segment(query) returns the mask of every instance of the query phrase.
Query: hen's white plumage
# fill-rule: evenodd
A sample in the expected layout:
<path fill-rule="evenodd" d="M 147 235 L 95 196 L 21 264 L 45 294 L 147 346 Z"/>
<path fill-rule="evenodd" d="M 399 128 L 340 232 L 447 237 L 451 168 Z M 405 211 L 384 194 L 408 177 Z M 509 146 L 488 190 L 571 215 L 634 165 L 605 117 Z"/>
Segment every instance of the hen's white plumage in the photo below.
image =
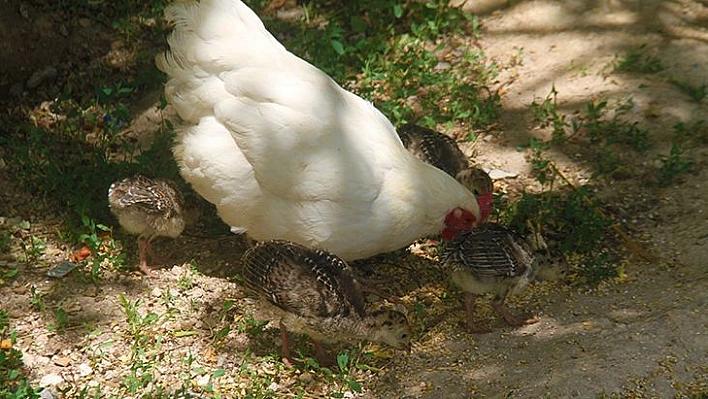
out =
<path fill-rule="evenodd" d="M 169 39 L 170 51 L 157 57 L 158 67 L 170 76 L 165 89 L 167 97 L 185 123 L 179 131 L 174 153 L 184 178 L 203 196 L 217 207 L 220 217 L 237 231 L 245 231 L 256 240 L 283 239 L 330 251 L 347 260 L 362 258 L 400 248 L 423 236 L 446 232 L 450 237 L 480 221 L 480 209 L 473 194 L 445 173 L 420 161 L 405 150 L 391 123 L 368 102 L 344 90 L 323 72 L 287 51 L 265 28 L 256 15 L 239 0 L 204 0 L 200 2 L 178 2 L 165 9 L 166 18 L 176 26 Z"/>

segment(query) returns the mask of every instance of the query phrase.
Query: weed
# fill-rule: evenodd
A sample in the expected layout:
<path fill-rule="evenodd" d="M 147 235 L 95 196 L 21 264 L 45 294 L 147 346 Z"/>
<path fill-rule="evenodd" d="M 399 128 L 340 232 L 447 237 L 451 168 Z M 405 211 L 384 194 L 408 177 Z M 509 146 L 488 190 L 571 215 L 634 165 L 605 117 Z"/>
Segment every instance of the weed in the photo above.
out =
<path fill-rule="evenodd" d="M 645 54 L 647 49 L 647 44 L 643 44 L 638 47 L 627 51 L 624 56 L 615 64 L 615 71 L 624 72 L 632 72 L 646 74 L 656 73 L 665 69 L 657 57 Z"/>
<path fill-rule="evenodd" d="M 557 105 L 557 97 L 558 93 L 555 88 L 555 86 L 552 86 L 551 90 L 544 100 L 539 103 L 534 99 L 530 106 L 530 110 L 535 120 L 539 123 L 541 127 L 552 126 L 552 136 L 554 141 L 562 141 L 566 135 L 565 133 L 567 124 L 565 115 L 559 112 Z"/>
<path fill-rule="evenodd" d="M 671 184 L 676 180 L 678 176 L 692 169 L 694 164 L 691 160 L 685 159 L 683 150 L 680 144 L 673 142 L 669 154 L 660 156 L 660 161 L 662 165 L 659 171 L 659 185 L 663 187 L 669 186 Z"/>
<path fill-rule="evenodd" d="M 34 235 L 30 235 L 27 240 L 22 240 L 21 246 L 26 262 L 37 262 L 44 253 L 46 249 L 46 243 L 43 239 L 39 237 Z"/>
<path fill-rule="evenodd" d="M 257 336 L 263 333 L 266 326 L 267 326 L 268 322 L 267 320 L 259 321 L 250 316 L 246 316 L 244 315 L 237 320 L 236 329 L 238 332 L 242 333 L 244 332 L 252 336 Z"/>
<path fill-rule="evenodd" d="M 48 324 L 47 328 L 51 331 L 57 331 L 66 328 L 68 321 L 68 314 L 65 309 L 61 307 L 58 307 L 52 311 L 56 322 Z"/>
<path fill-rule="evenodd" d="M 47 306 L 44 301 L 45 293 L 37 289 L 35 285 L 30 286 L 30 303 L 35 310 L 42 312 L 46 310 Z"/>
<path fill-rule="evenodd" d="M 708 85 L 705 83 L 699 86 L 694 86 L 689 83 L 675 79 L 670 79 L 670 82 L 673 84 L 685 94 L 689 96 L 691 100 L 697 103 L 701 102 L 708 94 Z"/>
<path fill-rule="evenodd" d="M 403 2 L 389 0 L 380 2 L 349 2 L 338 4 L 339 10 L 329 10 L 317 8 L 309 9 L 308 18 L 315 20 L 318 13 L 326 14 L 328 23 L 314 26 L 293 26 L 287 28 L 299 30 L 285 46 L 321 68 L 336 80 L 371 101 L 396 124 L 426 117 L 422 124 L 430 126 L 436 123 L 459 122 L 475 127 L 488 125 L 499 109 L 499 95 L 488 88 L 488 84 L 497 73 L 495 65 L 487 62 L 481 51 L 458 51 L 462 46 L 454 40 L 456 34 L 464 32 L 474 34 L 479 27 L 479 21 L 442 0 L 427 2 Z"/>
<path fill-rule="evenodd" d="M 115 240 L 111 237 L 112 229 L 104 224 L 97 223 L 86 215 L 82 215 L 82 221 L 84 233 L 79 236 L 79 240 L 87 246 L 93 256 L 88 261 L 90 268 L 90 274 L 92 281 L 97 282 L 101 280 L 103 275 L 103 269 L 108 266 L 115 268 L 120 268 L 124 266 L 126 257 L 124 253 L 119 253 L 120 249 Z"/>
<path fill-rule="evenodd" d="M 556 176 L 555 173 L 551 167 L 551 161 L 545 157 L 545 152 L 550 148 L 550 144 L 547 142 L 537 140 L 532 138 L 529 145 L 532 151 L 532 156 L 531 160 L 532 166 L 532 170 L 538 182 L 544 186 L 548 184 L 552 188 Z"/>
<path fill-rule="evenodd" d="M 357 381 L 350 377 L 350 367 L 355 365 L 350 364 L 350 357 L 348 353 L 344 352 L 337 355 L 337 364 L 339 368 L 340 374 L 343 379 L 346 383 L 349 388 L 355 392 L 361 392 L 361 385 Z"/>
<path fill-rule="evenodd" d="M 4 308 L 0 308 L 0 397 L 5 398 L 29 399 L 40 398 L 39 392 L 42 388 L 32 388 L 30 383 L 23 370 L 22 352 L 15 348 L 17 340 L 16 332 L 10 328 L 8 312 Z"/>
<path fill-rule="evenodd" d="M 161 318 L 158 314 L 151 311 L 142 316 L 139 311 L 141 299 L 131 302 L 122 295 L 120 297 L 120 304 L 126 317 L 127 323 L 127 334 L 131 343 L 132 355 L 135 359 L 139 352 L 149 347 L 153 341 L 148 334 L 149 328 L 157 322 Z"/>
<path fill-rule="evenodd" d="M 11 232 L 4 230 L 0 230 L 0 252 L 7 253 L 10 249 L 10 245 L 12 241 L 12 236 Z"/>
<path fill-rule="evenodd" d="M 183 272 L 179 277 L 177 284 L 179 288 L 183 291 L 186 291 L 194 287 L 195 284 L 191 273 L 187 272 Z"/>

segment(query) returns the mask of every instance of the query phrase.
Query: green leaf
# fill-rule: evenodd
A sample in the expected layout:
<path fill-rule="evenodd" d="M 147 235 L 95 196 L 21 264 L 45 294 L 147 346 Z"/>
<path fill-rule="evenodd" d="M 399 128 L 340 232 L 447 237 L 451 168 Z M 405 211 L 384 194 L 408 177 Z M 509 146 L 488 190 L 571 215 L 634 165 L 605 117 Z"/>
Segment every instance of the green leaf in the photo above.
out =
<path fill-rule="evenodd" d="M 394 16 L 397 18 L 401 18 L 403 14 L 403 9 L 402 5 L 399 4 L 395 4 L 393 7 Z"/>
<path fill-rule="evenodd" d="M 345 371 L 347 370 L 347 366 L 349 359 L 349 355 L 346 353 L 341 353 L 337 355 L 337 362 L 339 367 L 341 371 Z"/>
<path fill-rule="evenodd" d="M 336 40 L 332 40 L 331 42 L 332 46 L 337 54 L 342 55 L 346 54 L 345 53 L 345 49 L 344 46 L 340 41 Z"/>

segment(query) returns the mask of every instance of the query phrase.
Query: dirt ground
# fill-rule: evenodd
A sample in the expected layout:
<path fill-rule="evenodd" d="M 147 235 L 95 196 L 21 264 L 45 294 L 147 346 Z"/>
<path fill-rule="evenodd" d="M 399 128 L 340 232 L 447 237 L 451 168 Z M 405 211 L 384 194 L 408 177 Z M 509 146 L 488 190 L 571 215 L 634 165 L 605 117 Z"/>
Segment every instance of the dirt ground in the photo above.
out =
<path fill-rule="evenodd" d="M 670 75 L 697 86 L 708 83 L 708 2 L 691 0 L 504 1 L 500 0 L 467 1 L 465 7 L 481 16 L 482 36 L 479 43 L 488 56 L 506 66 L 498 80 L 509 83 L 502 98 L 501 129 L 481 136 L 475 145 L 464 148 L 485 168 L 508 172 L 494 184 L 515 192 L 532 183 L 527 152 L 516 149 L 532 136 L 547 138 L 549 131 L 533 128 L 528 106 L 534 99 L 544 99 L 555 86 L 559 108 L 569 114 L 597 98 L 619 101 L 631 96 L 635 104 L 630 112 L 643 128 L 650 129 L 653 148 L 639 158 L 625 161 L 632 177 L 608 182 L 596 192 L 604 203 L 615 205 L 630 236 L 658 257 L 655 263 L 632 257 L 625 266 L 625 278 L 585 290 L 552 281 L 536 284 L 512 302 L 539 315 L 540 323 L 513 329 L 497 323 L 492 334 L 468 335 L 462 327 L 462 307 L 432 298 L 429 303 L 442 309 L 429 320 L 416 319 L 417 337 L 412 354 L 393 356 L 380 373 L 365 377 L 362 396 L 371 398 L 566 397 L 684 397 L 708 392 L 708 158 L 705 138 L 689 150 L 696 168 L 674 185 L 661 190 L 654 186 L 658 155 L 668 153 L 675 123 L 708 119 L 708 98 L 695 103 L 668 81 Z M 164 250 L 176 249 L 175 262 L 195 259 L 203 274 L 194 275 L 181 263 L 162 271 L 155 280 L 117 274 L 99 288 L 70 279 L 52 280 L 45 276 L 46 270 L 19 264 L 20 276 L 0 288 L 0 296 L 16 327 L 28 372 L 41 385 L 90 384 L 112 387 L 120 385 L 120 368 L 126 368 L 125 348 L 100 344 L 117 340 L 125 318 L 117 299 L 119 293 L 159 310 L 172 309 L 163 299 L 165 289 L 178 301 L 200 303 L 200 309 L 185 310 L 165 329 L 201 331 L 202 336 L 164 342 L 164 379 L 182 354 L 196 353 L 200 363 L 235 370 L 240 366 L 233 354 L 249 351 L 249 341 L 240 334 L 216 352 L 210 345 L 218 311 L 226 297 L 234 300 L 244 314 L 254 307 L 237 285 L 222 278 L 234 267 L 245 246 L 238 237 L 206 241 L 188 235 L 160 246 Z M 31 3 L 6 0 L 7 9 L 0 13 L 3 61 L 0 94 L 21 100 L 28 89 L 41 93 L 44 83 L 111 54 L 111 39 L 100 34 L 101 28 L 79 18 L 60 19 L 53 15 L 24 16 L 32 13 Z M 9 223 L 17 216 L 53 223 L 54 217 L 32 213 L 31 195 L 14 187 L 3 161 L 0 165 L 1 186 L 9 188 L 0 195 L 0 223 Z M 643 44 L 666 67 L 663 72 L 646 75 L 609 73 L 617 56 Z M 30 306 L 31 285 L 47 292 L 46 301 L 60 303 L 75 317 L 76 326 L 60 333 L 47 329 L 47 317 Z M 552 153 L 561 170 L 575 182 L 587 181 L 592 173 L 580 147 Z M 426 299 L 434 290 L 412 290 L 402 302 Z M 63 259 L 69 248 L 51 247 L 45 257 Z M 104 334 L 87 336 L 82 325 L 100 326 Z M 147 132 L 154 121 L 149 112 L 139 120 Z M 194 284 L 187 290 L 174 289 L 187 275 Z M 413 263 L 429 262 L 409 254 L 401 256 Z M 38 33 L 37 23 L 60 34 Z M 0 262 L 13 265 L 14 258 L 4 255 Z M 85 40 L 98 46 L 89 48 L 80 44 Z M 97 346 L 106 351 L 97 357 Z"/>

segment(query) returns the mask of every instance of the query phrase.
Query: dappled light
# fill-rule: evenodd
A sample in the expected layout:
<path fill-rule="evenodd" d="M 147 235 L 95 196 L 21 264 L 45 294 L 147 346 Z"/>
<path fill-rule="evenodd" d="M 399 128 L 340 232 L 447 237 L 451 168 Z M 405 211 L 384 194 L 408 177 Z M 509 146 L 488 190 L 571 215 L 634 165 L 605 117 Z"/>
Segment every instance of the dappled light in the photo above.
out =
<path fill-rule="evenodd" d="M 255 0 L 247 2 L 279 43 L 379 109 L 397 128 L 410 123 L 438 132 L 461 148 L 456 164 L 480 169 L 493 180 L 494 209 L 488 219 L 539 241 L 534 282 L 505 299 L 513 315 L 526 311 L 539 322 L 509 327 L 488 294 L 475 299 L 475 317 L 488 333 L 468 333 L 464 294 L 439 259 L 447 244 L 435 234 L 422 238 L 391 217 L 390 203 L 379 209 L 385 217 L 372 218 L 371 207 L 361 207 L 358 215 L 297 210 L 277 213 L 262 200 L 233 201 L 226 216 L 223 205 L 246 190 L 228 168 L 214 172 L 195 168 L 191 186 L 180 172 L 172 150 L 185 128 L 170 101 L 182 101 L 182 117 L 215 112 L 204 99 L 224 83 L 214 64 L 200 70 L 214 86 L 196 85 L 204 96 L 164 96 L 166 76 L 155 67 L 155 56 L 165 51 L 172 26 L 162 18 L 168 0 L 63 2 L 8 0 L 0 13 L 0 126 L 0 392 L 0 396 L 36 398 L 43 387 L 56 398 L 279 397 L 446 398 L 497 397 L 701 398 L 708 395 L 706 253 L 708 242 L 708 3 L 697 0 L 623 1 L 483 0 L 425 1 L 334 1 Z M 324 217 L 348 236 L 340 244 L 354 255 L 358 245 L 395 250 L 394 237 L 412 246 L 350 262 L 369 312 L 393 308 L 409 321 L 412 347 L 408 353 L 370 342 L 332 343 L 333 365 L 326 368 L 314 359 L 318 348 L 303 336 L 292 335 L 289 362 L 283 362 L 278 320 L 262 316 L 263 307 L 245 287 L 241 257 L 253 243 L 233 221 L 255 210 L 256 218 L 276 220 L 261 235 L 298 237 L 286 222 L 302 211 L 313 227 Z M 273 129 L 322 119 L 341 130 L 353 125 L 364 131 L 337 141 L 325 130 L 316 144 L 297 147 L 299 137 L 284 136 L 255 147 L 245 156 L 267 159 L 258 176 L 292 196 L 314 197 L 319 190 L 372 199 L 382 194 L 365 184 L 385 173 L 387 165 L 370 168 L 376 151 L 405 151 L 393 133 L 361 144 L 382 120 L 360 120 L 345 103 L 320 100 L 317 81 L 303 82 L 285 73 L 272 81 L 269 67 L 261 65 L 252 78 L 266 93 L 264 102 L 283 108 L 320 104 L 314 114 L 262 113 L 250 121 Z M 149 278 L 138 273 L 144 249 L 107 207 L 110 184 L 138 173 L 171 180 L 199 219 L 175 238 L 155 238 L 155 252 L 166 255 Z M 451 197 L 455 176 L 444 175 L 439 185 L 415 178 L 440 171 L 426 165 L 408 170 L 388 191 L 406 194 L 409 219 L 420 216 L 411 205 L 423 196 Z M 224 128 L 219 142 L 201 136 L 207 158 L 236 161 L 237 135 Z M 375 238 L 366 218 L 391 221 Z M 344 191 L 355 176 L 361 177 L 359 190 Z M 357 148 L 344 158 L 340 147 Z M 209 17 L 221 24 L 221 12 Z"/>

